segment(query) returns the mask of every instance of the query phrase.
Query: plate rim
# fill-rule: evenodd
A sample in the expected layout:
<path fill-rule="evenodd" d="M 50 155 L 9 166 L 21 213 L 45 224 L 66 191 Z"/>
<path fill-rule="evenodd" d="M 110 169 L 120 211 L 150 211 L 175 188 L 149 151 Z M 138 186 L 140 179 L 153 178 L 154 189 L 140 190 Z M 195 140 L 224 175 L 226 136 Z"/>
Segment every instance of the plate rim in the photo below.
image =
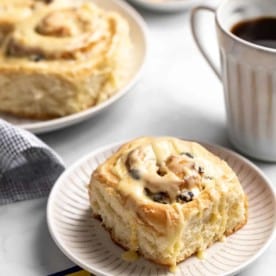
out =
<path fill-rule="evenodd" d="M 46 214 L 47 225 L 51 236 L 58 248 L 62 251 L 64 255 L 76 264 L 88 271 L 92 271 L 93 273 L 97 273 L 97 275 L 110 276 L 110 274 L 103 273 L 103 271 L 99 271 L 97 268 L 93 268 L 93 270 L 85 264 L 77 257 L 72 254 L 62 244 L 59 239 L 55 236 L 52 224 L 51 213 L 51 203 L 53 200 L 55 194 L 58 190 L 58 186 L 61 181 L 69 174 L 83 163 L 94 156 L 101 152 L 118 147 L 131 140 L 122 140 L 122 141 L 111 143 L 97 148 L 93 150 L 89 153 L 80 158 L 65 170 L 59 177 L 53 186 L 51 190 L 47 201 Z M 264 253 L 271 244 L 276 237 L 276 188 L 274 187 L 269 179 L 260 168 L 248 159 L 233 150 L 220 145 L 204 142 L 198 140 L 194 140 L 182 138 L 178 138 L 183 140 L 196 142 L 202 145 L 212 152 L 208 147 L 217 149 L 242 161 L 248 166 L 255 171 L 262 177 L 264 184 L 269 190 L 273 198 L 274 206 L 274 224 L 273 229 L 269 236 L 260 249 L 252 256 L 248 260 L 244 262 L 240 265 L 226 273 L 222 276 L 228 276 L 235 275 L 243 270 L 248 266 L 254 262 Z"/>
<path fill-rule="evenodd" d="M 189 7 L 197 5 L 198 5 L 202 2 L 199 0 L 182 0 L 180 1 L 176 0 L 172 0 L 164 2 L 151 2 L 147 0 L 126 0 L 129 2 L 136 5 L 146 9 L 154 11 L 173 12 L 181 11 L 189 9 Z M 206 4 L 210 4 L 205 2 L 204 2 Z"/>
<path fill-rule="evenodd" d="M 117 6 L 123 9 L 125 13 L 133 19 L 139 28 L 141 33 L 142 37 L 141 43 L 143 44 L 144 52 L 141 60 L 139 65 L 135 71 L 133 75 L 126 84 L 107 100 L 97 105 L 76 113 L 61 117 L 43 121 L 39 121 L 29 122 L 20 124 L 12 123 L 16 126 L 32 132 L 36 134 L 47 133 L 55 130 L 64 128 L 75 124 L 83 121 L 90 118 L 99 112 L 104 110 L 119 100 L 128 93 L 132 91 L 131 88 L 135 86 L 141 77 L 148 59 L 149 45 L 149 40 L 148 29 L 147 24 L 141 15 L 130 4 L 125 1 L 117 0 L 107 0 Z M 12 117 L 16 118 L 16 116 L 10 115 Z M 93 0 L 89 0 L 89 1 L 93 2 Z M 23 117 L 18 119 L 24 119 Z M 1 113 L 0 116 L 1 119 Z"/>

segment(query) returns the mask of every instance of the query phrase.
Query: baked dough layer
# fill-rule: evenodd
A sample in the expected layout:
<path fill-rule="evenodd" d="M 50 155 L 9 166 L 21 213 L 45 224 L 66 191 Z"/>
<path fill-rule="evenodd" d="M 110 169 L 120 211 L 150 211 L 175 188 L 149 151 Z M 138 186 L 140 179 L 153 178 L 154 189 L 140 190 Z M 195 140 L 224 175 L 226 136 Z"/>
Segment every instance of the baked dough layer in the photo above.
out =
<path fill-rule="evenodd" d="M 113 240 L 128 250 L 138 252 L 146 258 L 163 265 L 174 266 L 181 261 L 194 254 L 203 252 L 207 247 L 240 229 L 247 222 L 247 199 L 237 177 L 231 168 L 226 163 L 197 143 L 170 137 L 144 137 L 132 141 L 124 145 L 93 172 L 89 186 L 89 194 L 93 215 L 101 218 L 104 226 L 110 231 Z"/>
<path fill-rule="evenodd" d="M 122 85 L 125 78 L 130 50 L 129 28 L 127 21 L 115 12 L 102 10 L 90 2 L 72 1 L 44 1 L 49 3 L 34 4 L 42 1 L 25 0 L 22 2 L 14 0 L 9 5 L 14 19 L 18 13 L 18 20 L 11 20 L 9 32 L 2 32 L 3 39 L 1 44 L 0 55 L 0 111 L 24 117 L 43 119 L 63 116 L 79 112 L 104 101 L 114 94 Z M 3 14 L 0 13 L 0 30 L 4 23 Z"/>

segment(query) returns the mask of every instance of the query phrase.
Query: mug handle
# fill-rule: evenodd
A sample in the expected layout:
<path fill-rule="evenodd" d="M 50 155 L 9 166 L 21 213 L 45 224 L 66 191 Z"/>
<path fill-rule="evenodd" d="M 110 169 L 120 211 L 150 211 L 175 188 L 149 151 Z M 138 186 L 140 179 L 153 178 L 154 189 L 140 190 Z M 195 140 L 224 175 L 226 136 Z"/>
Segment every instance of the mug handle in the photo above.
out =
<path fill-rule="evenodd" d="M 206 60 L 210 67 L 211 67 L 218 78 L 220 80 L 221 80 L 221 76 L 220 71 L 213 61 L 212 60 L 207 52 L 203 46 L 198 34 L 197 27 L 197 21 L 196 16 L 199 11 L 206 11 L 210 12 L 215 13 L 215 9 L 207 6 L 198 6 L 194 8 L 193 8 L 191 12 L 190 21 L 191 25 L 191 29 L 194 40 L 198 48 L 203 56 Z"/>

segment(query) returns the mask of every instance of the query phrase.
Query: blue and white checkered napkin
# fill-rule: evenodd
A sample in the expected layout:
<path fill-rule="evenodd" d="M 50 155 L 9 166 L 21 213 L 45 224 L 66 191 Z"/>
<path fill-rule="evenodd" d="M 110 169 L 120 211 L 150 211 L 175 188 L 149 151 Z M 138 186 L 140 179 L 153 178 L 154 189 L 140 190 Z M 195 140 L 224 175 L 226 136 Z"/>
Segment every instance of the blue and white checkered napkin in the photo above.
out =
<path fill-rule="evenodd" d="M 22 129 L 15 127 L 8 123 L 0 119 L 0 204 L 7 204 L 12 202 L 42 197 L 48 195 L 50 189 L 58 177 L 64 170 L 64 165 L 62 160 L 56 153 L 40 140 L 32 134 Z"/>

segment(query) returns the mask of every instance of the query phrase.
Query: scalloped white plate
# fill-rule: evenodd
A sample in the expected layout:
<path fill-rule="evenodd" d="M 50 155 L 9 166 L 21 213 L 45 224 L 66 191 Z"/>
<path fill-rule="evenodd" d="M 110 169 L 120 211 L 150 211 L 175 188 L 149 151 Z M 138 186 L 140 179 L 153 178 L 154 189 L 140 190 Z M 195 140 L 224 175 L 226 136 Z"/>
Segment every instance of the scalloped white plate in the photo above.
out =
<path fill-rule="evenodd" d="M 108 233 L 104 230 L 99 221 L 92 218 L 89 204 L 87 187 L 92 171 L 109 156 L 117 150 L 119 144 L 105 147 L 93 152 L 76 163 L 61 175 L 52 190 L 48 201 L 47 212 L 48 227 L 53 238 L 57 245 L 66 256 L 84 269 L 97 275 L 172 275 L 166 268 L 151 263 L 142 258 L 132 263 L 127 262 L 121 259 L 122 249 L 111 241 Z M 249 161 L 234 152 L 218 146 L 202 144 L 209 150 L 228 162 L 238 176 L 249 200 L 249 215 L 248 222 L 241 230 L 226 238 L 225 242 L 216 243 L 208 249 L 204 261 L 193 256 L 179 264 L 175 275 L 197 276 L 232 275 L 236 274 L 259 257 L 269 245 L 275 235 L 276 207 L 275 196 L 271 185 L 261 171 Z"/>
<path fill-rule="evenodd" d="M 19 117 L 10 116 L 0 113 L 0 118 L 4 119 L 9 122 L 35 133 L 44 133 L 63 128 L 85 120 L 104 110 L 116 102 L 130 90 L 140 78 L 145 63 L 147 51 L 147 27 L 142 17 L 128 4 L 119 0 L 91 0 L 91 1 L 104 9 L 116 11 L 126 18 L 130 26 L 130 34 L 133 46 L 132 55 L 131 66 L 128 73 L 127 79 L 123 87 L 119 91 L 106 101 L 98 105 L 81 112 L 55 119 L 41 121 L 39 120 L 32 120 L 17 118 Z"/>

